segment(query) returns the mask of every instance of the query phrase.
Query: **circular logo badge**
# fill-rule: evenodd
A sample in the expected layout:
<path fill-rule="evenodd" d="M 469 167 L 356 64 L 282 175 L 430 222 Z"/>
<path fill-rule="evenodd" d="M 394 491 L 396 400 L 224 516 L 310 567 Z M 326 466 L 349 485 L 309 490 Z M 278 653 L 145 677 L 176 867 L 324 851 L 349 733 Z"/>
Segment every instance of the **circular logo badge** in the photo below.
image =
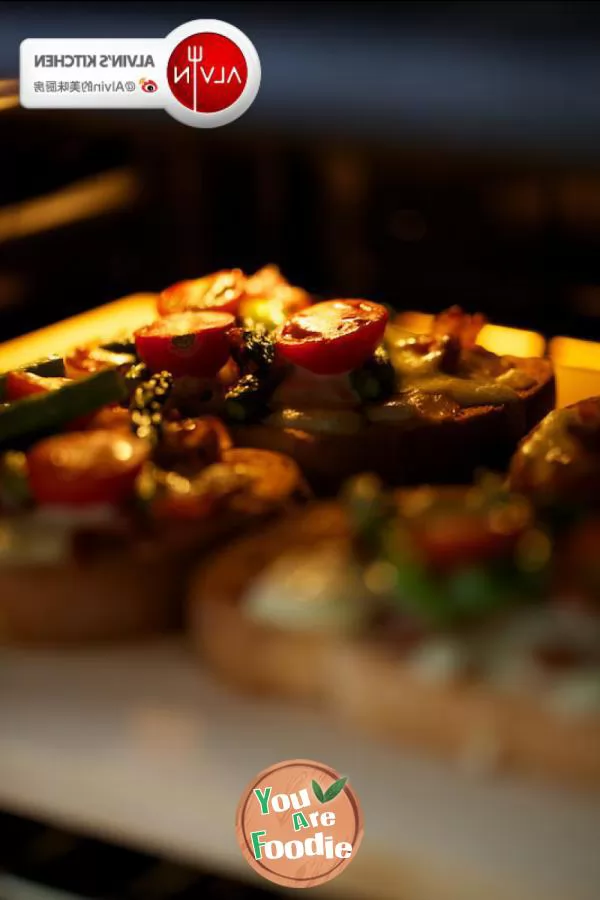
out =
<path fill-rule="evenodd" d="M 212 128 L 230 123 L 243 114 L 253 102 L 258 92 L 261 75 L 260 62 L 254 45 L 240 30 L 227 23 L 216 20 L 195 20 L 174 30 L 167 38 L 167 82 L 172 96 L 165 107 L 173 117 L 184 123 L 195 127 Z"/>
<path fill-rule="evenodd" d="M 236 831 L 238 842 L 245 859 L 254 870 L 271 882 L 286 887 L 304 888 L 320 886 L 341 874 L 355 856 L 363 836 L 363 820 L 359 802 L 347 778 L 324 764 L 309 760 L 298 759 L 281 762 L 262 771 L 245 789 L 237 810 Z"/>

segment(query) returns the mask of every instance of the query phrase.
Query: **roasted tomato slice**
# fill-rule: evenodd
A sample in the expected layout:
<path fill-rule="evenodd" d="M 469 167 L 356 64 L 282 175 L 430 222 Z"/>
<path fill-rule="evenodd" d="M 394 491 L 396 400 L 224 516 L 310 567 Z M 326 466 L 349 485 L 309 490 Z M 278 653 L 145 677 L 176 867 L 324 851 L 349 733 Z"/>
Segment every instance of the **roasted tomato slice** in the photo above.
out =
<path fill-rule="evenodd" d="M 198 279 L 181 281 L 163 290 L 159 296 L 157 307 L 159 314 L 165 316 L 180 312 L 212 309 L 237 314 L 240 302 L 245 293 L 246 280 L 243 272 L 238 269 L 221 271 Z"/>
<path fill-rule="evenodd" d="M 383 336 L 388 317 L 386 309 L 379 304 L 364 300 L 352 299 L 328 301 L 314 305 L 297 313 L 280 328 L 277 339 L 277 347 L 280 354 L 289 361 L 314 373 L 325 375 L 338 374 L 358 368 L 371 355 Z"/>
<path fill-rule="evenodd" d="M 197 376 L 214 376 L 226 363 L 230 353 L 228 334 L 235 322 L 234 317 L 228 313 L 207 310 L 194 313 L 180 313 L 165 317 L 135 332 L 136 347 L 140 357 L 153 372 L 168 371 L 177 377 L 188 375 Z"/>
<path fill-rule="evenodd" d="M 69 352 L 64 359 L 65 374 L 72 379 L 84 378 L 108 368 L 117 368 L 131 364 L 133 355 L 125 353 L 119 353 L 100 347 L 78 347 Z"/>
<path fill-rule="evenodd" d="M 98 411 L 85 420 L 78 430 L 85 427 L 91 430 L 104 429 L 114 430 L 118 429 L 131 430 L 131 419 L 129 410 L 123 407 L 112 405 L 103 408 Z"/>
<path fill-rule="evenodd" d="M 309 293 L 301 288 L 290 284 L 283 276 L 278 267 L 271 264 L 264 267 L 246 279 L 246 298 L 242 304 L 240 311 L 242 315 L 248 315 L 251 319 L 253 310 L 266 310 L 269 303 L 275 316 L 279 316 L 277 325 L 284 321 L 296 312 L 312 304 L 312 299 Z"/>
<path fill-rule="evenodd" d="M 45 377 L 32 373 L 20 371 L 14 371 L 7 373 L 5 387 L 6 399 L 11 402 L 31 395 L 50 392 L 58 389 L 68 384 L 70 379 L 62 377 Z"/>
<path fill-rule="evenodd" d="M 201 418 L 190 418 L 164 423 L 161 442 L 157 449 L 155 458 L 159 465 L 166 470 L 192 475 L 204 467 L 220 460 L 224 451 L 230 449 L 232 445 L 231 438 L 224 424 L 215 417 L 206 416 Z"/>
<path fill-rule="evenodd" d="M 484 516 L 458 512 L 435 515 L 413 531 L 412 538 L 415 546 L 433 568 L 450 569 L 473 563 L 483 562 L 502 557 L 514 548 L 519 535 L 512 532 L 504 534 L 491 530 Z"/>
<path fill-rule="evenodd" d="M 132 495 L 136 479 L 149 453 L 149 445 L 133 435 L 121 431 L 98 430 L 53 436 L 37 444 L 28 454 L 27 458 L 30 484 L 33 496 L 41 504 L 73 505 L 118 504 Z"/>
<path fill-rule="evenodd" d="M 279 268 L 273 264 L 268 264 L 246 279 L 246 291 L 248 295 L 253 297 L 258 296 L 264 297 L 269 295 L 277 288 L 283 286 L 290 287 L 289 283 L 283 276 Z"/>
<path fill-rule="evenodd" d="M 486 317 L 478 313 L 471 315 L 464 312 L 460 306 L 455 305 L 438 314 L 433 321 L 432 333 L 438 337 L 447 335 L 459 340 L 461 346 L 467 349 L 474 347 L 480 332 L 486 323 Z"/>

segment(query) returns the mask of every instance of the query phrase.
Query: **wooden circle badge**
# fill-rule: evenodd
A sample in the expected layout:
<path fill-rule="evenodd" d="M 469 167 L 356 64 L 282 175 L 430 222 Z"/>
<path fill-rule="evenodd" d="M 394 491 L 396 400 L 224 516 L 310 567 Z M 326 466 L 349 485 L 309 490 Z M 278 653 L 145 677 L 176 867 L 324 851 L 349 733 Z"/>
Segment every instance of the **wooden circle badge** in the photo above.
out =
<path fill-rule="evenodd" d="M 311 760 L 297 759 L 280 762 L 259 773 L 245 789 L 237 809 L 236 834 L 242 852 L 249 865 L 263 877 L 276 884 L 287 887 L 302 888 L 319 886 L 340 875 L 352 861 L 361 843 L 364 828 L 360 804 L 347 778 L 328 766 Z"/>

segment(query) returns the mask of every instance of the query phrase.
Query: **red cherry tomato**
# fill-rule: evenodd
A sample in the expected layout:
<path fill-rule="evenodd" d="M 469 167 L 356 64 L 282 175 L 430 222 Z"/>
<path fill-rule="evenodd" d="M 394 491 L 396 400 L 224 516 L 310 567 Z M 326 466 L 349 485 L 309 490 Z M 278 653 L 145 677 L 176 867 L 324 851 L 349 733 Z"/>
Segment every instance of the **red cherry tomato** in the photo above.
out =
<path fill-rule="evenodd" d="M 139 355 L 149 368 L 155 372 L 166 370 L 177 376 L 191 375 L 196 376 L 213 376 L 225 365 L 229 356 L 229 346 L 228 333 L 235 322 L 234 317 L 227 313 L 206 310 L 194 313 L 181 313 L 165 317 L 135 332 L 136 347 Z"/>
<path fill-rule="evenodd" d="M 44 377 L 33 373 L 17 371 L 7 373 L 5 385 L 6 399 L 11 402 L 22 398 L 36 394 L 51 392 L 60 388 L 70 383 L 70 379 L 62 377 Z"/>
<path fill-rule="evenodd" d="M 277 345 L 280 354 L 294 364 L 321 375 L 339 374 L 358 368 L 372 353 L 383 336 L 388 316 L 386 309 L 381 305 L 365 300 L 352 299 L 328 301 L 313 305 L 297 313 L 282 326 L 278 334 Z"/>
<path fill-rule="evenodd" d="M 130 414 L 128 409 L 114 405 L 103 407 L 103 408 L 85 419 L 78 430 L 85 428 L 90 430 L 105 429 L 115 430 L 119 429 L 123 429 L 127 431 L 131 431 L 131 421 Z"/>
<path fill-rule="evenodd" d="M 69 352 L 64 359 L 65 372 L 68 377 L 74 379 L 84 378 L 108 368 L 117 368 L 131 362 L 131 354 L 114 352 L 101 347 L 78 347 Z"/>
<path fill-rule="evenodd" d="M 242 271 L 238 269 L 221 271 L 199 279 L 181 281 L 167 288 L 159 295 L 157 307 L 160 316 L 165 316 L 180 312 L 212 309 L 237 314 L 240 302 L 244 295 L 246 279 Z"/>
<path fill-rule="evenodd" d="M 484 562 L 504 556 L 513 550 L 523 529 L 508 533 L 501 533 L 491 530 L 485 516 L 458 512 L 435 515 L 426 518 L 421 527 L 417 525 L 412 533 L 412 539 L 415 547 L 432 567 L 442 569 L 451 569 L 472 563 Z"/>
<path fill-rule="evenodd" d="M 136 478 L 149 453 L 149 446 L 139 438 L 121 431 L 99 430 L 58 435 L 41 441 L 27 455 L 30 486 L 34 497 L 38 503 L 64 505 L 118 504 L 132 495 Z"/>

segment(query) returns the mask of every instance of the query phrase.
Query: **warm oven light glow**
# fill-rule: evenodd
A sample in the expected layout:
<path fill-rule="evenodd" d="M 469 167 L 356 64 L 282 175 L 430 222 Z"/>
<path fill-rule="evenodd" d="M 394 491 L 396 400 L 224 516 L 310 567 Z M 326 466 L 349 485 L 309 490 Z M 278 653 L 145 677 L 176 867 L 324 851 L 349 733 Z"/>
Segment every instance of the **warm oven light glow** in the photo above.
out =
<path fill-rule="evenodd" d="M 433 315 L 411 311 L 406 311 L 398 314 L 393 320 L 393 324 L 398 326 L 403 329 L 418 334 L 427 334 L 430 330 L 434 319 Z"/>
<path fill-rule="evenodd" d="M 542 335 L 535 332 L 488 324 L 486 324 L 479 335 L 478 344 L 499 355 L 511 355 L 524 357 L 544 355 L 545 350 L 545 341 Z M 394 319 L 394 323 L 407 330 L 417 333 L 427 333 L 431 329 L 434 316 L 409 310 L 400 314 Z"/>
<path fill-rule="evenodd" d="M 532 357 L 543 356 L 545 352 L 545 341 L 542 335 L 531 331 L 515 329 L 496 325 L 486 324 L 478 337 L 478 344 L 499 355 L 511 355 L 521 357 Z"/>
<path fill-rule="evenodd" d="M 558 392 L 557 405 L 562 406 L 569 405 L 587 397 L 600 395 L 600 344 L 566 337 L 557 337 L 550 342 L 550 355 L 554 363 L 557 379 Z"/>
<path fill-rule="evenodd" d="M 0 345 L 0 371 L 5 371 L 25 365 L 52 354 L 63 354 L 71 348 L 101 340 L 111 340 L 130 332 L 156 319 L 156 294 L 136 294 L 105 305 L 7 342 Z"/>
<path fill-rule="evenodd" d="M 564 337 L 558 337 L 551 340 L 550 345 L 550 354 L 555 363 L 575 368 L 594 370 L 600 372 L 600 344 L 588 341 Z"/>

